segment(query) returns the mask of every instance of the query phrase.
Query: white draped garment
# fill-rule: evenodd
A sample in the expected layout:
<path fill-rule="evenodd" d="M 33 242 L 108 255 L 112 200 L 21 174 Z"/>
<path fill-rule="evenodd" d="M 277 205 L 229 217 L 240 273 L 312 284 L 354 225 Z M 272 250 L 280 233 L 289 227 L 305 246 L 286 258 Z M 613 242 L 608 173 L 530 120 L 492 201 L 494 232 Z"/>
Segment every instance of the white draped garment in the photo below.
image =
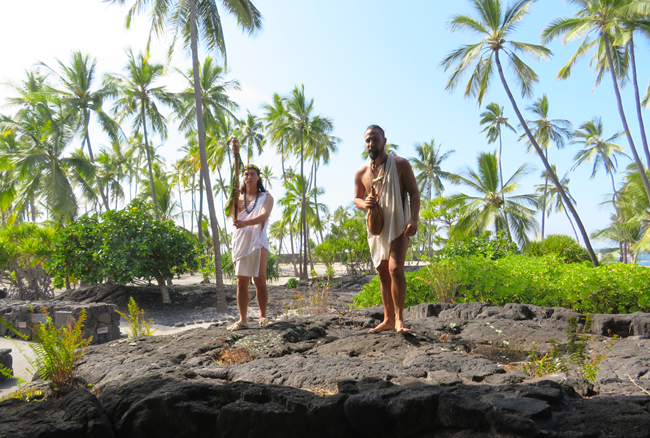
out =
<path fill-rule="evenodd" d="M 236 275 L 240 276 L 257 277 L 259 273 L 261 250 L 262 247 L 268 249 L 268 240 L 267 236 L 268 220 L 262 223 L 233 230 L 233 237 L 232 259 L 236 267 Z M 265 203 L 267 193 L 263 192 L 259 196 L 251 213 L 249 213 L 244 209 L 238 213 L 238 220 L 246 220 L 260 215 Z"/>
<path fill-rule="evenodd" d="M 382 260 L 388 260 L 392 241 L 399 237 L 403 232 L 404 227 L 410 218 L 410 209 L 408 203 L 408 198 L 402 199 L 402 194 L 400 188 L 398 171 L 395 162 L 395 156 L 391 153 L 389 153 L 385 162 L 383 171 L 384 177 L 379 189 L 379 205 L 383 212 L 384 222 L 382 232 L 377 236 L 373 235 L 368 232 L 368 241 L 373 262 L 376 269 L 379 266 Z"/>

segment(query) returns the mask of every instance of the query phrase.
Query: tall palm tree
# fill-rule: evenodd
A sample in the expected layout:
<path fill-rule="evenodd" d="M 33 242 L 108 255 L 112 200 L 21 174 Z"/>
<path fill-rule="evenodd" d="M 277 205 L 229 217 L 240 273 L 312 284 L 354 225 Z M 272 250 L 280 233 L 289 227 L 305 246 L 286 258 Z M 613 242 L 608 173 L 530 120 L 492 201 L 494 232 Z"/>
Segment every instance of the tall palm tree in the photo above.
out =
<path fill-rule="evenodd" d="M 618 212 L 618 193 L 614 179 L 614 175 L 618 167 L 617 156 L 627 156 L 623 151 L 623 147 L 614 143 L 614 140 L 624 134 L 617 133 L 606 139 L 604 137 L 604 128 L 601 118 L 595 118 L 582 124 L 578 130 L 573 133 L 573 139 L 571 143 L 582 145 L 583 149 L 578 152 L 574 159 L 575 163 L 572 170 L 585 163 L 593 163 L 592 172 L 590 178 L 593 179 L 602 167 L 610 177 L 612 188 L 612 204 L 616 213 L 617 222 L 622 221 Z M 619 246 L 623 244 L 619 234 Z M 621 257 L 623 257 L 623 250 L 621 246 L 620 251 Z"/>
<path fill-rule="evenodd" d="M 260 176 L 262 179 L 266 187 L 271 188 L 272 188 L 272 184 L 271 181 L 276 179 L 278 178 L 274 176 L 272 167 L 269 165 L 264 165 L 260 170 Z"/>
<path fill-rule="evenodd" d="M 176 95 L 167 91 L 164 86 L 155 86 L 156 82 L 162 77 L 164 70 L 164 65 L 156 63 L 151 63 L 148 54 L 140 53 L 136 56 L 130 48 L 127 52 L 128 62 L 124 69 L 126 73 L 125 75 L 106 75 L 104 79 L 108 95 L 115 98 L 113 109 L 120 122 L 127 118 L 132 118 L 132 128 L 134 132 L 142 131 L 147 158 L 147 165 L 152 198 L 156 211 L 157 217 L 160 218 L 155 187 L 153 169 L 153 160 L 150 148 L 148 126 L 164 140 L 167 136 L 166 120 L 158 108 L 158 102 L 174 107 L 177 103 Z"/>
<path fill-rule="evenodd" d="M 504 115 L 504 107 L 500 106 L 496 103 L 491 103 L 486 106 L 486 110 L 480 114 L 480 125 L 486 127 L 480 132 L 486 132 L 486 136 L 488 140 L 488 144 L 494 143 L 497 140 L 499 140 L 499 153 L 498 157 L 499 163 L 499 172 L 503 175 L 502 164 L 502 125 L 517 133 L 516 129 L 509 124 L 507 119 Z"/>
<path fill-rule="evenodd" d="M 74 219 L 77 215 L 78 207 L 70 175 L 74 171 L 94 177 L 95 168 L 87 165 L 87 160 L 80 160 L 73 156 L 67 158 L 63 152 L 73 139 L 75 115 L 55 96 L 49 96 L 47 101 L 41 96 L 33 106 L 19 111 L 14 118 L 3 116 L 0 120 L 0 135 L 6 137 L 15 134 L 17 149 L 0 153 L 0 170 L 15 169 L 14 175 L 18 180 L 14 187 L 13 200 L 15 212 L 19 214 L 28 209 L 32 211 L 32 221 L 35 221 L 35 200 L 42 199 L 52 217 L 60 224 L 64 224 Z"/>
<path fill-rule="evenodd" d="M 251 162 L 255 151 L 259 155 L 261 155 L 263 151 L 262 147 L 265 139 L 264 132 L 263 122 L 254 115 L 247 111 L 246 119 L 237 121 L 240 144 L 246 149 L 246 156 L 249 163 Z"/>
<path fill-rule="evenodd" d="M 571 121 L 564 119 L 549 119 L 549 111 L 550 107 L 547 97 L 545 94 L 526 109 L 534 114 L 539 118 L 532 120 L 526 120 L 527 126 L 533 126 L 531 130 L 540 147 L 544 150 L 545 157 L 548 162 L 549 159 L 549 149 L 553 143 L 559 150 L 565 146 L 565 142 L 571 135 L 570 130 L 572 126 Z M 545 229 L 545 209 L 547 204 L 545 202 L 542 206 L 542 216 L 541 239 L 544 239 Z M 548 172 L 543 172 L 545 181 L 544 186 L 544 197 L 548 188 Z M 528 141 L 529 147 L 529 151 L 534 150 Z M 519 138 L 525 140 L 525 134 Z M 552 166 L 554 173 L 556 168 Z"/>
<path fill-rule="evenodd" d="M 558 192 L 555 186 L 549 186 L 546 182 L 548 178 L 547 171 L 542 171 L 541 178 L 545 179 L 545 184 L 537 185 L 535 186 L 537 194 L 540 194 L 540 202 L 546 215 L 550 217 L 551 211 L 558 213 L 564 212 L 573 230 L 577 240 L 579 240 L 578 234 L 572 221 L 564 204 L 563 198 L 558 195 Z M 575 199 L 571 196 L 568 186 L 570 182 L 566 174 L 561 180 L 561 183 L 571 202 L 575 205 L 576 203 Z M 555 165 L 552 165 L 553 171 L 557 173 Z"/>
<path fill-rule="evenodd" d="M 300 278 L 304 280 L 308 279 L 307 260 L 309 242 L 308 237 L 308 230 L 306 214 L 307 204 L 307 186 L 305 178 L 304 165 L 305 158 L 310 150 L 317 149 L 326 136 L 333 130 L 333 124 L 330 119 L 319 115 L 313 115 L 314 107 L 314 100 L 305 98 L 304 85 L 300 87 L 296 86 L 289 95 L 276 102 L 282 104 L 284 110 L 276 109 L 270 129 L 276 143 L 287 141 L 294 147 L 294 152 L 300 159 L 300 181 L 299 185 L 302 190 L 300 230 L 300 236 L 302 255 Z"/>
<path fill-rule="evenodd" d="M 597 1 L 577 0 L 571 0 L 579 8 L 574 17 L 567 18 L 559 17 L 553 20 L 542 32 L 543 42 L 550 42 L 564 34 L 563 42 L 566 43 L 574 39 L 584 37 L 576 52 L 558 74 L 558 78 L 563 79 L 570 77 L 572 66 L 594 46 L 600 50 L 604 49 L 604 56 L 606 63 L 596 62 L 597 67 L 610 72 L 616 98 L 619 113 L 627 139 L 642 180 L 646 194 L 650 200 L 650 184 L 636 148 L 623 106 L 619 83 L 621 69 L 615 64 L 612 50 L 615 40 L 620 33 L 621 25 L 621 20 L 631 13 L 638 11 L 642 13 L 648 7 L 645 2 L 630 2 L 630 0 L 601 0 Z M 596 60 L 602 58 L 602 52 L 596 54 Z M 592 34 L 596 35 L 592 39 Z"/>
<path fill-rule="evenodd" d="M 504 74 L 500 54 L 504 55 L 510 65 L 524 97 L 531 96 L 533 85 L 538 82 L 538 75 L 516 54 L 525 53 L 537 59 L 550 57 L 551 51 L 543 46 L 509 40 L 508 38 L 526 16 L 533 1 L 520 0 L 504 10 L 500 0 L 472 0 L 478 18 L 467 15 L 455 15 L 451 21 L 451 31 L 464 30 L 484 36 L 480 42 L 463 46 L 453 51 L 444 58 L 441 64 L 446 70 L 453 69 L 446 88 L 453 91 L 457 86 L 463 74 L 469 70 L 471 65 L 476 65 L 465 88 L 465 97 L 476 97 L 480 106 L 493 76 L 495 65 L 502 83 L 519 121 L 545 168 L 549 173 L 549 177 L 566 203 L 579 228 L 593 265 L 598 266 L 599 262 L 589 240 L 589 237 L 575 208 L 570 204 L 558 178 L 552 170 L 541 149 L 527 125 L 518 107 Z"/>
<path fill-rule="evenodd" d="M 218 227 L 207 160 L 205 127 L 203 121 L 203 107 L 200 86 L 198 51 L 198 43 L 199 35 L 209 50 L 221 53 L 226 61 L 226 49 L 220 13 L 214 0 L 180 0 L 176 1 L 160 0 L 135 0 L 127 15 L 126 24 L 128 29 L 133 17 L 144 10 L 146 6 L 151 6 L 151 34 L 162 34 L 166 28 L 174 29 L 173 42 L 169 49 L 170 56 L 179 37 L 189 44 L 192 55 L 192 66 L 194 81 L 195 104 L 197 117 L 197 129 L 201 168 L 201 177 L 205 184 L 210 220 L 215 258 L 215 272 L 217 295 L 217 306 L 220 311 L 228 310 L 223 285 Z M 262 16 L 251 0 L 220 0 L 226 10 L 236 18 L 239 27 L 250 34 L 262 28 Z M 126 0 L 106 0 L 112 3 L 124 4 Z"/>
<path fill-rule="evenodd" d="M 419 186 L 419 191 L 428 193 L 429 201 L 433 198 L 434 191 L 437 196 L 441 196 L 444 189 L 442 179 L 448 179 L 451 173 L 442 170 L 441 165 L 450 155 L 457 152 L 453 149 L 441 154 L 441 145 L 435 145 L 435 138 L 429 142 L 424 142 L 420 144 L 416 144 L 415 148 L 418 156 L 409 158 L 413 168 L 416 173 L 416 180 Z"/>
<path fill-rule="evenodd" d="M 477 158 L 477 171 L 468 167 L 462 174 L 450 174 L 451 179 L 454 184 L 468 186 L 478 193 L 474 196 L 462 193 L 451 197 L 456 201 L 463 204 L 460 208 L 458 221 L 450 230 L 450 238 L 471 235 L 479 235 L 492 227 L 495 232 L 504 231 L 523 248 L 529 241 L 527 234 L 537 228 L 537 223 L 534 217 L 534 208 L 538 206 L 538 198 L 535 194 L 514 195 L 515 191 L 519 188 L 519 180 L 530 172 L 530 167 L 526 164 L 522 165 L 508 180 L 503 183 L 503 190 L 500 183 L 501 176 L 498 171 L 498 161 L 495 153 L 480 152 Z"/>
<path fill-rule="evenodd" d="M 87 55 L 83 55 L 80 51 L 72 52 L 71 60 L 69 66 L 57 59 L 60 69 L 60 73 L 43 63 L 40 63 L 55 74 L 62 85 L 63 89 L 51 87 L 46 88 L 47 92 L 56 94 L 64 105 L 68 106 L 69 110 L 73 112 L 75 120 L 75 128 L 82 136 L 82 148 L 86 146 L 91 163 L 95 164 L 95 160 L 91 144 L 89 128 L 91 115 L 95 114 L 96 118 L 113 143 L 118 142 L 120 130 L 116 122 L 105 113 L 102 107 L 108 93 L 104 86 L 93 90 L 97 61 Z M 101 180 L 97 174 L 96 181 L 106 211 L 110 209 L 107 195 L 104 190 Z"/>

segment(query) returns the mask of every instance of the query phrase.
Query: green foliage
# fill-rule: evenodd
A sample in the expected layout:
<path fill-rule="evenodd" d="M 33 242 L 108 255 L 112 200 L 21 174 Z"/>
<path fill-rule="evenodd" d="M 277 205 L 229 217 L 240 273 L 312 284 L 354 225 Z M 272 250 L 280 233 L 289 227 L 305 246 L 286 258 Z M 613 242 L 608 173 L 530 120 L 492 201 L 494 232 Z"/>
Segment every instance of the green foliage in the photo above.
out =
<path fill-rule="evenodd" d="M 509 254 L 517 254 L 518 250 L 516 244 L 509 238 L 505 232 L 501 231 L 497 233 L 496 237 L 492 238 L 492 232 L 486 231 L 479 236 L 461 238 L 457 240 L 448 242 L 441 252 L 441 257 L 447 259 L 457 257 L 465 257 L 479 255 L 495 260 L 502 258 Z"/>
<path fill-rule="evenodd" d="M 439 263 L 433 263 L 419 271 L 416 278 L 422 281 L 428 285 L 432 296 L 439 302 L 450 303 L 455 302 L 458 293 L 459 281 L 453 270 L 451 265 L 446 260 Z"/>
<path fill-rule="evenodd" d="M 22 300 L 52 298 L 53 294 L 50 275 L 43 268 L 50 258 L 52 244 L 55 234 L 55 229 L 46 225 L 31 223 L 22 223 L 17 225 L 6 224 L 0 228 L 0 281 L 10 285 L 13 298 Z"/>
<path fill-rule="evenodd" d="M 327 266 L 325 273 L 328 282 L 329 282 L 331 278 L 335 277 L 336 273 L 334 267 L 330 265 L 331 266 Z"/>
<path fill-rule="evenodd" d="M 588 251 L 584 248 L 574 239 L 567 235 L 552 234 L 547 236 L 543 241 L 531 242 L 524 252 L 536 256 L 540 256 L 552 254 L 556 255 L 566 263 L 577 263 L 585 261 L 590 261 L 590 257 Z"/>
<path fill-rule="evenodd" d="M 280 277 L 280 273 L 278 264 L 277 255 L 269 251 L 267 266 L 266 271 L 266 275 L 267 281 L 278 280 Z"/>
<path fill-rule="evenodd" d="M 128 305 L 129 314 L 125 314 L 116 310 L 116 312 L 126 319 L 128 323 L 131 337 L 144 336 L 149 336 L 154 334 L 156 330 L 152 329 L 153 319 L 151 318 L 147 321 L 144 317 L 144 310 L 140 309 L 134 299 L 130 297 Z"/>
<path fill-rule="evenodd" d="M 155 278 L 160 280 L 173 277 L 197 268 L 197 248 L 191 236 L 177 227 L 170 221 L 159 221 L 154 218 L 149 205 L 139 200 L 134 200 L 125 209 L 118 211 L 108 211 L 99 216 L 83 217 L 58 232 L 54 242 L 52 259 L 47 268 L 55 274 L 55 284 L 61 287 L 66 276 L 72 276 L 91 284 L 99 283 L 108 278 L 116 282 L 124 284 L 130 282 L 135 278 Z"/>
<path fill-rule="evenodd" d="M 406 308 L 422 302 L 431 302 L 435 301 L 431 295 L 427 283 L 419 278 L 419 272 L 407 272 L 405 275 L 407 287 L 405 302 Z M 371 282 L 364 285 L 362 289 L 352 300 L 355 308 L 367 307 L 382 304 L 381 298 L 379 277 L 375 276 Z"/>
<path fill-rule="evenodd" d="M 650 312 L 650 269 L 637 265 L 614 263 L 594 268 L 587 262 L 567 264 L 553 255 L 534 257 L 519 255 L 510 255 L 497 260 L 476 256 L 457 257 L 436 262 L 437 267 L 426 267 L 417 272 L 406 274 L 407 282 L 406 307 L 425 302 L 437 302 L 442 294 L 455 288 L 455 302 L 482 301 L 502 306 L 508 303 L 524 303 L 548 307 L 564 307 L 585 313 L 630 313 L 639 311 Z M 370 284 L 366 285 L 353 300 L 357 308 L 380 304 L 379 281 L 376 277 Z M 441 271 L 448 277 L 441 280 L 442 286 L 435 285 L 434 279 Z"/>
<path fill-rule="evenodd" d="M 529 376 L 541 377 L 545 375 L 561 371 L 569 374 L 573 374 L 595 384 L 599 364 L 605 356 L 592 353 L 588 344 L 591 336 L 579 329 L 575 320 L 571 318 L 565 330 L 567 341 L 567 345 L 561 345 L 551 340 L 553 347 L 550 352 L 543 355 L 539 354 L 535 345 L 526 362 L 522 363 L 522 371 Z M 590 324 L 588 319 L 585 328 Z"/>
<path fill-rule="evenodd" d="M 352 218 L 345 219 L 339 224 L 333 224 L 329 235 L 325 238 L 323 242 L 314 249 L 314 256 L 327 266 L 331 266 L 335 262 L 340 261 L 345 267 L 348 274 L 358 275 L 372 270 L 372 261 L 369 250 L 367 239 L 367 228 L 363 214 L 356 213 Z"/>
<path fill-rule="evenodd" d="M 295 278 L 291 278 L 287 281 L 286 286 L 287 288 L 296 289 L 299 283 L 297 279 Z"/>
<path fill-rule="evenodd" d="M 35 341 L 30 346 L 35 354 L 35 359 L 28 359 L 41 378 L 50 381 L 50 386 L 55 393 L 63 395 L 73 390 L 74 376 L 78 361 L 81 360 L 91 339 L 85 339 L 83 335 L 83 329 L 86 319 L 86 310 L 82 309 L 74 323 L 69 322 L 64 326 L 57 329 L 49 315 L 43 323 L 36 323 L 32 329 Z"/>

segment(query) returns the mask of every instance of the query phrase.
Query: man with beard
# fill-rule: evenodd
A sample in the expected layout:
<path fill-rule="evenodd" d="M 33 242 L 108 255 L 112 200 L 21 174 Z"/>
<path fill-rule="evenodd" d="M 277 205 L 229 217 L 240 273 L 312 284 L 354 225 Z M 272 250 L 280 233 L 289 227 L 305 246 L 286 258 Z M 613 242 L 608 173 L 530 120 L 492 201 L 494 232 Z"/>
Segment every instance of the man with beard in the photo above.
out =
<path fill-rule="evenodd" d="M 384 221 L 380 235 L 368 234 L 368 240 L 374 265 L 378 272 L 382 300 L 384 308 L 384 321 L 369 332 L 373 333 L 392 330 L 403 333 L 410 331 L 404 325 L 403 313 L 406 290 L 404 267 L 407 250 L 412 236 L 417 232 L 420 203 L 419 192 L 414 174 L 410 164 L 407 160 L 385 151 L 386 139 L 383 129 L 376 125 L 370 125 L 365 132 L 365 146 L 371 161 L 363 166 L 355 173 L 355 197 L 354 202 L 357 208 L 367 211 L 375 205 L 379 205 L 383 213 Z M 373 186 L 379 187 L 377 197 L 369 195 Z M 408 203 L 407 193 L 410 199 L 410 208 Z"/>

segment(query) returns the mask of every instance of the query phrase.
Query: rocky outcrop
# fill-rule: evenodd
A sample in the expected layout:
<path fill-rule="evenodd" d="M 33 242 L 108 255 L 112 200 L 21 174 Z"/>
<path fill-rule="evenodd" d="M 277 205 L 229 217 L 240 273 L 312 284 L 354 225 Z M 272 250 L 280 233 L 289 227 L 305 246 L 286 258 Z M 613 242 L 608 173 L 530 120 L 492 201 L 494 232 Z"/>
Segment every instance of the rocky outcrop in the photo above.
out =
<path fill-rule="evenodd" d="M 650 363 L 650 341 L 638 331 L 617 329 L 618 338 L 608 337 L 607 322 L 612 315 L 592 318 L 595 333 L 588 342 L 589 356 L 601 359 L 595 384 L 586 384 L 578 369 L 539 378 L 522 373 L 520 363 L 533 348 L 543 353 L 566 342 L 565 328 L 571 319 L 583 327 L 588 318 L 566 309 L 518 305 L 497 307 L 484 303 L 448 304 L 435 303 L 408 309 L 410 334 L 367 333 L 382 318 L 381 308 L 291 319 L 268 327 L 229 332 L 219 324 L 168 336 L 125 339 L 89 348 L 78 370 L 82 383 L 96 389 L 98 396 L 94 402 L 90 395 L 79 403 L 99 403 L 102 412 L 73 420 L 87 428 L 75 436 L 87 436 L 90 420 L 99 427 L 109 421 L 114 437 L 182 436 L 257 437 L 371 437 L 601 437 L 650 437 L 650 398 L 645 391 Z M 51 427 L 77 428 L 58 413 L 51 421 Z M 36 403 L 10 406 L 24 419 Z M 634 314 L 627 327 L 641 326 L 646 314 Z M 0 417 L 0 429 L 10 422 L 7 417 Z M 0 413 L 9 411 L 0 403 Z"/>

